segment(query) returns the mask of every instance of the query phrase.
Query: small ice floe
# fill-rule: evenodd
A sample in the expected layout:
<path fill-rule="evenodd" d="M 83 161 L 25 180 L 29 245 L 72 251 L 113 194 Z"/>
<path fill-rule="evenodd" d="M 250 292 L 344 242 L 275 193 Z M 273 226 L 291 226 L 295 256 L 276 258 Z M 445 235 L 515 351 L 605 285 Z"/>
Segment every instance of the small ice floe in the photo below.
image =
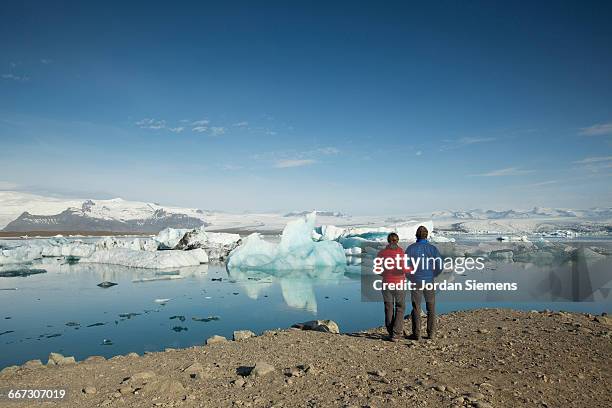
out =
<path fill-rule="evenodd" d="M 113 345 L 113 342 L 109 339 L 103 339 L 102 343 L 100 344 L 103 345 L 108 346 Z"/>
<path fill-rule="evenodd" d="M 96 286 L 103 288 L 108 288 L 119 284 L 113 282 L 107 281 L 105 281 L 100 283 Z"/>
<path fill-rule="evenodd" d="M 105 325 L 105 323 L 99 322 L 95 323 L 85 326 L 89 328 L 90 327 L 94 327 L 101 326 Z"/>
<path fill-rule="evenodd" d="M 125 319 L 131 319 L 132 317 L 140 315 L 142 313 L 129 312 L 131 313 L 123 313 L 119 314 L 119 317 Z"/>
<path fill-rule="evenodd" d="M 176 316 L 172 316 L 168 319 L 172 320 L 175 319 L 181 320 L 179 321 L 183 322 L 185 321 L 185 316 L 179 315 L 174 315 Z"/>
<path fill-rule="evenodd" d="M 156 281 L 163 281 L 168 280 L 183 279 L 184 277 L 180 275 L 164 275 L 166 276 L 161 276 L 146 278 L 133 279 L 132 282 L 135 283 L 151 282 Z"/>
<path fill-rule="evenodd" d="M 64 324 L 67 326 L 70 327 L 76 327 L 80 326 L 80 323 L 71 321 Z"/>
<path fill-rule="evenodd" d="M 155 299 L 154 302 L 161 305 L 164 305 L 172 299 L 170 298 L 161 298 L 159 299 Z"/>
<path fill-rule="evenodd" d="M 46 273 L 47 271 L 43 269 L 27 268 L 18 268 L 20 269 L 4 270 L 0 270 L 0 277 L 25 277 L 36 274 Z"/>
<path fill-rule="evenodd" d="M 187 327 L 175 326 L 171 329 L 176 332 L 187 331 L 188 329 Z"/>
<path fill-rule="evenodd" d="M 210 316 L 205 318 L 197 317 L 192 317 L 193 322 L 194 321 L 205 322 L 216 321 L 220 320 L 220 317 L 218 316 Z"/>

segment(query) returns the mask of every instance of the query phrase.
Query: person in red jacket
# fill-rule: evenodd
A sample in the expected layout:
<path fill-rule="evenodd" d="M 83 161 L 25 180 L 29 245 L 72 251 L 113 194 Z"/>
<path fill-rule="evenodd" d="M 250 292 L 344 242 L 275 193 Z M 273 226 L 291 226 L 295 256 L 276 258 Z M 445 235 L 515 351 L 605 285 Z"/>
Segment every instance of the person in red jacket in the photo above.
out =
<path fill-rule="evenodd" d="M 406 293 L 407 291 L 405 287 L 406 277 L 406 273 L 410 272 L 411 269 L 397 268 L 394 261 L 394 268 L 385 268 L 382 273 L 383 287 L 382 293 L 384 302 L 385 314 L 385 325 L 389 335 L 388 340 L 393 341 L 398 341 L 399 337 L 403 335 L 403 329 Z M 397 256 L 404 257 L 404 250 L 398 245 L 399 237 L 397 233 L 390 233 L 387 238 L 388 244 L 385 248 L 378 253 L 377 258 L 391 258 L 395 260 Z M 386 284 L 394 284 L 401 287 L 402 282 L 404 285 L 404 289 L 388 289 Z"/>

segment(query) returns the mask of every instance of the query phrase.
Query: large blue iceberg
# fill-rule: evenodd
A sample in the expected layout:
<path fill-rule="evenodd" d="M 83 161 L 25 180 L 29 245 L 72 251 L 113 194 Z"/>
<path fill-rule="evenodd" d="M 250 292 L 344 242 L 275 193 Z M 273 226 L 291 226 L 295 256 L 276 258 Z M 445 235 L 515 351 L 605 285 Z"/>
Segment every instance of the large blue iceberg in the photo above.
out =
<path fill-rule="evenodd" d="M 270 270 L 311 269 L 322 267 L 346 266 L 346 258 L 343 248 L 338 242 L 332 241 L 314 242 L 311 235 L 315 225 L 315 214 L 311 213 L 303 218 L 288 222 L 283 231 L 279 244 L 268 242 L 263 239 L 260 234 L 255 233 L 250 235 L 244 240 L 243 244 L 235 249 L 230 253 L 227 265 L 229 269 Z"/>

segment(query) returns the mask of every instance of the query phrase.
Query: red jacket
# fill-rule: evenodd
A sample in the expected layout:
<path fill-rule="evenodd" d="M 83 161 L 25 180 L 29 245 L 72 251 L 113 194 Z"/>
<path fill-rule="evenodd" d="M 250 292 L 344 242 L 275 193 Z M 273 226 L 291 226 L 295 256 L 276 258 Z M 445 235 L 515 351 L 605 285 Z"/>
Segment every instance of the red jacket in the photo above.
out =
<path fill-rule="evenodd" d="M 412 268 L 400 269 L 395 268 L 389 269 L 385 268 L 382 274 L 383 282 L 386 283 L 395 283 L 395 284 L 403 282 L 406 278 L 406 274 L 410 272 Z M 393 247 L 389 245 L 387 247 L 379 252 L 377 256 L 379 258 L 390 258 L 394 260 L 394 267 L 395 265 L 395 259 L 398 255 L 402 257 L 405 255 L 404 251 L 401 247 L 397 246 Z M 384 262 L 382 265 L 384 266 Z"/>

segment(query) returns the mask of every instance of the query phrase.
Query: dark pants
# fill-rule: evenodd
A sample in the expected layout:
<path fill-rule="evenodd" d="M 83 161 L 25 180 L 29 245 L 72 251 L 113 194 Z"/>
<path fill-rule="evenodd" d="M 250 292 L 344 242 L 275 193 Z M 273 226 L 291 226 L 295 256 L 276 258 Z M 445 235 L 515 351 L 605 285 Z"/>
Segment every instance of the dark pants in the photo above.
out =
<path fill-rule="evenodd" d="M 390 336 L 396 337 L 403 335 L 403 325 L 405 308 L 406 290 L 382 290 L 385 310 L 385 325 Z"/>
<path fill-rule="evenodd" d="M 435 335 L 436 327 L 435 304 L 435 290 L 411 290 L 412 314 L 412 331 L 414 336 L 420 337 L 421 302 L 424 294 L 426 304 L 427 314 L 427 332 L 429 337 L 433 337 Z"/>

